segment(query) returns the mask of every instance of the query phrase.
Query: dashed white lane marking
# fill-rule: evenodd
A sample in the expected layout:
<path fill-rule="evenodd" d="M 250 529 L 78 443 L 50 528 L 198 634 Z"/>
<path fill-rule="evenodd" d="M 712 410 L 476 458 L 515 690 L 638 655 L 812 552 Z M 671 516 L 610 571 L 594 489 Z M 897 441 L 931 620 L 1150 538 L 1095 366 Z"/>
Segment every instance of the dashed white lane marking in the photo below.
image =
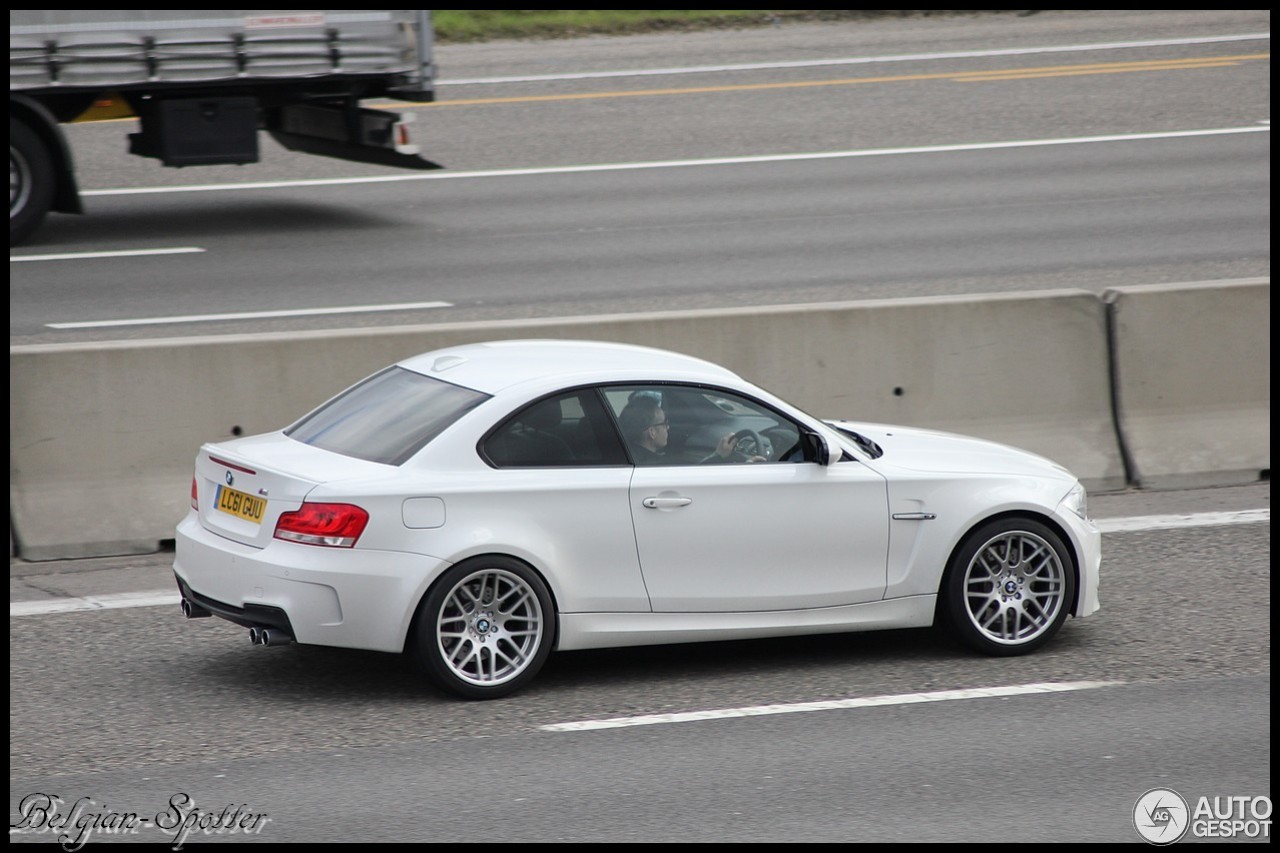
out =
<path fill-rule="evenodd" d="M 174 247 L 169 248 L 119 250 L 37 254 L 31 255 L 11 255 L 10 263 L 117 258 L 123 258 L 168 255 L 202 253 L 207 250 L 199 247 Z"/>
<path fill-rule="evenodd" d="M 854 709 L 959 700 L 993 698 L 1086 690 L 1119 685 L 1123 682 L 1105 681 L 1080 681 L 1082 682 L 1041 683 L 1000 687 L 953 690 L 845 699 L 755 706 L 739 708 L 638 716 L 560 723 L 541 726 L 541 730 L 551 732 L 576 732 L 639 726 L 737 718 L 844 709 Z"/>
<path fill-rule="evenodd" d="M 64 329 L 74 329 L 173 324 L 255 319 L 285 318 L 379 312 L 393 312 L 452 307 L 452 303 L 440 301 L 381 305 L 367 305 L 213 314 L 89 321 L 62 322 L 45 324 L 47 328 Z"/>

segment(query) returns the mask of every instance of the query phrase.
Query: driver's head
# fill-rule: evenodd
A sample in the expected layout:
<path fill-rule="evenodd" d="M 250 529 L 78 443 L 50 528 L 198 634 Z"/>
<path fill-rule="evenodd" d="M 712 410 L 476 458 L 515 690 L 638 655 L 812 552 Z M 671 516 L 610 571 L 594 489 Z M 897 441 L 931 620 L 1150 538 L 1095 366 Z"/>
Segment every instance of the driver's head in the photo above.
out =
<path fill-rule="evenodd" d="M 636 396 L 623 410 L 619 416 L 620 426 L 627 440 L 652 451 L 664 449 L 668 443 L 669 431 L 666 415 L 657 400 L 646 396 Z"/>

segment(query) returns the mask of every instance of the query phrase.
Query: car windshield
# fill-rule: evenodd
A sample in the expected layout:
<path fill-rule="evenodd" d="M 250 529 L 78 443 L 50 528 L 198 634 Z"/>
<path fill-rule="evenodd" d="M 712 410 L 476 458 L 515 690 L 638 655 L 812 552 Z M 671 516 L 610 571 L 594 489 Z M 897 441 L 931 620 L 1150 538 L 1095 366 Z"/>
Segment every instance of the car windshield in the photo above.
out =
<path fill-rule="evenodd" d="M 285 430 L 285 434 L 298 441 L 340 454 L 385 464 L 400 465 L 465 414 L 487 399 L 487 395 L 398 367 L 391 367 L 352 387 Z"/>

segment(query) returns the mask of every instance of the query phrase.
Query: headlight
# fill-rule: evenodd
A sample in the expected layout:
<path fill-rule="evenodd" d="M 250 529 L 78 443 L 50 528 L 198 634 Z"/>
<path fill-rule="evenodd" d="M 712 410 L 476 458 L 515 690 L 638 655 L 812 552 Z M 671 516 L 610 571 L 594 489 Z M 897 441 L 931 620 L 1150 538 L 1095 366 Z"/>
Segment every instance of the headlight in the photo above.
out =
<path fill-rule="evenodd" d="M 1087 496 L 1085 488 L 1078 482 L 1062 501 L 1062 505 L 1071 511 L 1082 519 L 1088 520 L 1087 509 Z"/>

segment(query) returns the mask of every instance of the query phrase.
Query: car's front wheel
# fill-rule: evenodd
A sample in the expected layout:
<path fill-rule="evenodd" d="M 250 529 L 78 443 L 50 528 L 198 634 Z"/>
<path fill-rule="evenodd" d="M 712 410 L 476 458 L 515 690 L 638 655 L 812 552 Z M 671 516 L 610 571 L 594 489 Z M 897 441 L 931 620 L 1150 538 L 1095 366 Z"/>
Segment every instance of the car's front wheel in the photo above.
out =
<path fill-rule="evenodd" d="M 537 573 L 519 561 L 499 556 L 463 561 L 446 572 L 428 594 L 418 614 L 412 646 L 420 666 L 434 683 L 446 690 L 469 699 L 491 699 L 511 694 L 534 677 L 551 652 L 555 630 L 554 609 L 548 589 Z"/>
<path fill-rule="evenodd" d="M 1006 517 L 973 530 L 955 554 L 945 578 L 941 601 L 946 623 L 960 640 L 976 650 L 993 655 L 1010 656 L 1031 652 L 1049 641 L 1066 620 L 1074 596 L 1075 574 L 1066 546 L 1054 531 L 1036 520 Z"/>

